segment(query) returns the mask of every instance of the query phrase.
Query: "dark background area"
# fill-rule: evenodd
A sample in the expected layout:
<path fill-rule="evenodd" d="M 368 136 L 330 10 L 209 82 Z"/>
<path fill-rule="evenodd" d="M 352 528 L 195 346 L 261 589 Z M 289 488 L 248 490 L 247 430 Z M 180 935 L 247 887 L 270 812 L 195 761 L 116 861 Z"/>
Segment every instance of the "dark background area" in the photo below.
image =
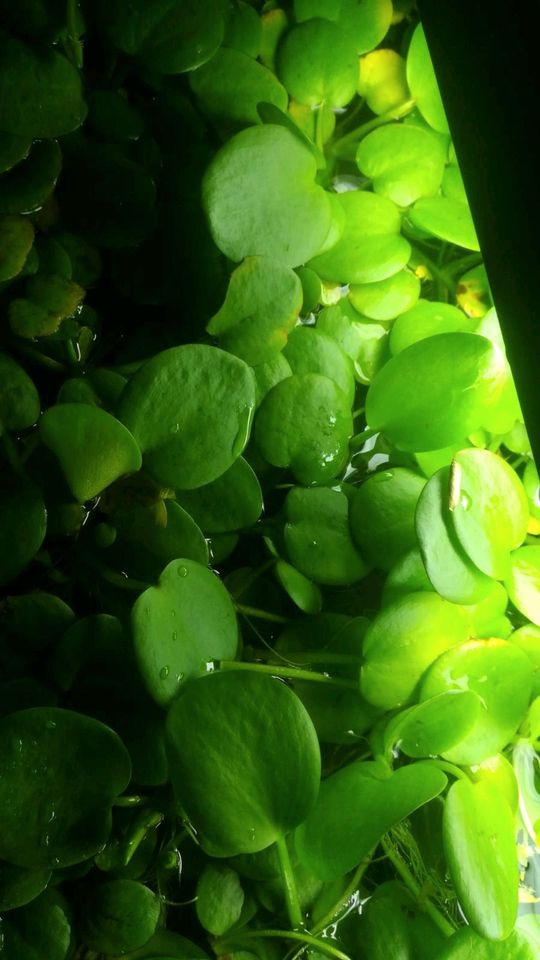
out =
<path fill-rule="evenodd" d="M 536 461 L 540 463 L 540 387 L 538 376 L 540 353 L 540 179 L 538 146 L 540 116 L 539 49 L 537 32 L 531 18 L 537 6 L 530 2 L 504 3 L 499 0 L 417 0 L 483 254 L 486 268 Z"/>

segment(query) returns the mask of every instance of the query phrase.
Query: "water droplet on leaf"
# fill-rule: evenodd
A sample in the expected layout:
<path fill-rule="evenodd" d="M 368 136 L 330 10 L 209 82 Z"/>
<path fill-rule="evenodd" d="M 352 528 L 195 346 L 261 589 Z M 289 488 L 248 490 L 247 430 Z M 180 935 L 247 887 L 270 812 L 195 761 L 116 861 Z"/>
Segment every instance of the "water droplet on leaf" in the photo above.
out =
<path fill-rule="evenodd" d="M 184 578 L 188 576 L 188 569 L 184 566 L 180 566 L 178 569 L 178 576 Z"/>
<path fill-rule="evenodd" d="M 167 665 L 162 667 L 159 674 L 161 679 L 165 680 L 168 676 L 170 671 L 170 667 Z"/>

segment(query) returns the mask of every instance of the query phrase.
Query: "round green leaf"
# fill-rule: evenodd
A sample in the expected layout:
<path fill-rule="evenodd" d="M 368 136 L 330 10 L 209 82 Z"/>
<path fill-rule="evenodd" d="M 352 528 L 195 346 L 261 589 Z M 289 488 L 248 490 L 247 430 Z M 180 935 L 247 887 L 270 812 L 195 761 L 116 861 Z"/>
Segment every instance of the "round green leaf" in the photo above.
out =
<path fill-rule="evenodd" d="M 27 214 L 37 211 L 53 191 L 61 169 L 62 161 L 60 149 L 56 140 L 43 140 L 34 144 L 29 155 L 0 178 L 0 214 Z"/>
<path fill-rule="evenodd" d="M 332 224 L 332 208 L 327 194 L 315 181 L 317 166 L 313 155 L 292 132 L 281 126 L 269 124 L 244 130 L 232 138 L 218 151 L 205 173 L 203 181 L 203 203 L 215 243 L 226 256 L 235 261 L 251 255 L 270 256 L 292 267 L 299 266 L 317 254 L 323 245 Z"/>
<path fill-rule="evenodd" d="M 393 774 L 387 766 L 372 762 L 360 762 L 356 761 L 332 774 L 322 782 L 316 804 L 306 821 L 295 833 L 295 845 L 301 860 L 317 876 L 324 880 L 336 879 L 354 868 L 374 848 L 389 829 L 442 791 L 447 781 L 441 770 L 427 764 L 420 763 L 400 768 Z"/>
<path fill-rule="evenodd" d="M 210 534 L 226 533 L 252 526 L 259 518 L 263 509 L 262 492 L 256 475 L 246 460 L 240 456 L 225 473 L 211 483 L 195 490 L 186 490 L 177 492 L 177 500 L 194 519 L 201 529 Z"/>
<path fill-rule="evenodd" d="M 21 216 L 9 216 L 0 218 L 0 284 L 15 277 L 20 273 L 32 248 L 34 237 L 34 230 L 31 221 Z"/>
<path fill-rule="evenodd" d="M 413 344 L 394 357 L 379 371 L 369 389 L 366 402 L 366 415 L 369 426 L 384 433 L 400 449 L 414 451 L 436 450 L 460 440 L 480 427 L 487 409 L 497 401 L 505 382 L 504 358 L 488 339 L 473 334 L 457 332 L 437 335 Z"/>
<path fill-rule="evenodd" d="M 316 614 L 320 612 L 322 605 L 322 598 L 319 587 L 293 566 L 282 560 L 278 560 L 274 568 L 275 575 L 278 581 L 295 605 L 305 613 Z"/>
<path fill-rule="evenodd" d="M 124 540 L 135 547 L 138 553 L 150 554 L 155 564 L 159 564 L 159 569 L 178 557 L 182 556 L 206 565 L 208 561 L 208 548 L 204 535 L 194 519 L 178 502 L 167 500 L 164 505 L 165 514 L 161 509 L 158 513 L 154 508 L 136 504 L 115 511 L 113 517 L 115 526 Z"/>
<path fill-rule="evenodd" d="M 361 672 L 361 690 L 367 701 L 385 709 L 392 709 L 409 702 L 428 667 L 445 651 L 469 639 L 469 618 L 462 608 L 443 599 L 436 594 L 419 592 L 410 594 L 390 604 L 375 617 L 366 634 L 363 650 L 364 660 Z M 432 696 L 441 691 L 435 690 L 425 695 Z"/>
<path fill-rule="evenodd" d="M 411 223 L 418 228 L 444 241 L 475 251 L 479 250 L 479 243 L 470 211 L 468 205 L 460 201 L 441 196 L 423 198 L 417 201 L 409 213 Z"/>
<path fill-rule="evenodd" d="M 471 448 L 455 453 L 452 470 L 457 473 L 455 498 L 452 504 L 451 519 L 456 534 L 464 550 L 476 566 L 486 574 L 500 580 L 508 576 L 510 552 L 521 545 L 526 535 L 529 516 L 527 498 L 522 485 L 514 470 L 499 456 L 487 450 Z"/>
<path fill-rule="evenodd" d="M 45 506 L 39 489 L 28 480 L 4 468 L 0 473 L 0 585 L 4 585 L 17 576 L 28 564 L 40 548 L 45 536 L 47 521 Z"/>
<path fill-rule="evenodd" d="M 4 173 L 25 158 L 28 154 L 32 145 L 32 139 L 28 137 L 20 137 L 16 135 L 8 134 L 0 131 L 0 173 Z"/>
<path fill-rule="evenodd" d="M 219 47 L 224 35 L 223 6 L 218 0 L 182 0 L 181 5 L 174 0 L 130 0 L 100 0 L 98 7 L 99 22 L 109 42 L 125 53 L 138 56 L 144 64 L 159 73 L 174 74 L 196 69 L 210 59 Z"/>
<path fill-rule="evenodd" d="M 409 206 L 421 197 L 429 197 L 436 193 L 442 181 L 446 158 L 446 150 L 438 137 L 426 129 L 412 125 L 388 124 L 372 132 L 360 142 L 356 157 L 360 171 L 372 181 L 375 192 L 388 198 L 401 207 Z"/>
<path fill-rule="evenodd" d="M 5 133 L 34 139 L 55 137 L 72 132 L 80 126 L 86 115 L 86 106 L 82 98 L 80 74 L 67 58 L 52 48 L 31 47 L 22 41 L 4 36 L 0 42 L 0 87 L 3 93 L 0 109 L 0 130 Z"/>
<path fill-rule="evenodd" d="M 238 642 L 238 632 L 234 607 L 225 588 L 213 572 L 195 561 L 182 558 L 169 563 L 161 575 L 157 586 L 147 589 L 135 602 L 132 613 L 132 623 L 135 651 L 143 679 L 152 697 L 160 704 L 166 705 L 176 696 L 182 683 L 205 672 L 209 661 L 234 658 Z"/>
<path fill-rule="evenodd" d="M 512 602 L 521 613 L 535 624 L 540 626 L 540 546 L 533 545 L 523 547 L 513 552 L 510 557 L 510 570 L 505 585 Z"/>
<path fill-rule="evenodd" d="M 443 838 L 449 870 L 462 908 L 468 921 L 480 936 L 490 940 L 502 940 L 511 934 L 517 917 L 519 876 L 515 838 L 514 818 L 509 806 L 496 789 L 488 782 L 471 783 L 460 779 L 452 785 L 445 804 L 443 820 Z"/>
<path fill-rule="evenodd" d="M 191 74 L 190 85 L 197 98 L 203 112 L 221 125 L 232 125 L 236 128 L 260 123 L 257 104 L 261 102 L 271 103 L 283 110 L 287 110 L 288 102 L 287 92 L 272 72 L 248 55 L 238 50 L 222 47 L 211 60 Z"/>
<path fill-rule="evenodd" d="M 51 877 L 51 872 L 48 868 L 38 869 L 31 869 L 0 861 L 0 908 L 2 912 L 23 906 L 37 898 L 46 888 Z"/>
<path fill-rule="evenodd" d="M 392 354 L 396 355 L 414 343 L 437 334 L 461 331 L 466 332 L 476 332 L 477 320 L 468 316 L 461 310 L 450 304 L 419 299 L 417 303 L 409 310 L 397 317 L 394 322 L 390 334 L 390 349 Z"/>
<path fill-rule="evenodd" d="M 350 359 L 333 339 L 317 329 L 307 325 L 299 325 L 292 330 L 283 352 L 294 375 L 301 375 L 313 373 L 325 376 L 332 380 L 344 393 L 350 406 L 353 404 L 355 393 L 355 384 L 352 364 Z"/>
<path fill-rule="evenodd" d="M 83 941 L 90 949 L 100 953 L 113 954 L 118 953 L 123 954 L 146 944 L 155 932 L 161 914 L 161 904 L 158 895 L 142 884 L 130 879 L 116 879 L 97 886 L 85 899 L 81 913 L 80 934 Z"/>
<path fill-rule="evenodd" d="M 312 107 L 327 104 L 332 107 L 344 107 L 355 96 L 358 73 L 356 46 L 350 32 L 329 21 L 315 16 L 290 30 L 278 48 L 277 65 L 278 75 L 291 96 L 296 102 Z"/>
<path fill-rule="evenodd" d="M 39 417 L 40 411 L 40 399 L 33 382 L 23 369 L 8 354 L 0 353 L 0 436 L 5 431 L 16 431 L 23 430 L 33 425 Z"/>
<path fill-rule="evenodd" d="M 512 763 L 502 754 L 495 755 L 478 764 L 473 765 L 468 768 L 467 772 L 473 782 L 488 781 L 500 794 L 501 798 L 505 799 L 513 813 L 517 815 L 519 802 L 519 789 L 518 780 Z"/>
<path fill-rule="evenodd" d="M 132 433 L 143 452 L 145 469 L 159 482 L 180 489 L 192 489 L 210 483 L 225 472 L 241 454 L 248 439 L 255 402 L 255 386 L 252 372 L 244 362 L 214 347 L 196 344 L 172 348 L 156 355 L 137 370 L 121 396 L 118 415 Z"/>
<path fill-rule="evenodd" d="M 72 955 L 73 939 L 70 911 L 67 902 L 57 890 L 46 890 L 30 904 L 7 917 L 2 926 L 2 960 L 67 960 Z"/>
<path fill-rule="evenodd" d="M 34 708 L 13 713 L 0 720 L 0 746 L 4 767 L 3 777 L 0 781 L 0 856 L 14 864 L 27 867 L 61 867 L 79 863 L 97 853 L 108 838 L 111 826 L 111 806 L 114 798 L 126 788 L 130 778 L 130 763 L 125 747 L 114 732 L 94 719 L 71 711 L 54 708 Z"/>
<path fill-rule="evenodd" d="M 393 319 L 400 314 L 412 308 L 417 302 L 420 291 L 420 282 L 417 276 L 410 270 L 404 269 L 385 279 L 374 282 L 363 283 L 351 286 L 349 293 L 349 299 L 355 309 L 360 313 L 371 319 L 384 321 Z"/>
<path fill-rule="evenodd" d="M 379 44 L 386 34 L 392 21 L 393 9 L 390 0 L 294 0 L 294 9 L 296 21 L 300 22 L 317 17 L 325 18 L 338 23 L 353 38 L 358 54 L 371 50 Z"/>
<path fill-rule="evenodd" d="M 478 569 L 465 552 L 456 535 L 452 523 L 452 513 L 456 508 L 455 503 L 452 499 L 454 492 L 451 481 L 451 467 L 443 467 L 430 478 L 419 498 L 415 518 L 415 526 L 424 565 L 430 581 L 436 591 L 446 599 L 454 603 L 465 604 L 477 604 L 488 594 L 493 582 Z"/>
<path fill-rule="evenodd" d="M 244 894 L 237 872 L 224 865 L 212 863 L 206 866 L 198 880 L 196 895 L 196 910 L 199 921 L 205 930 L 215 936 L 221 936 L 229 930 L 239 919 L 244 902 Z"/>
<path fill-rule="evenodd" d="M 241 51 L 254 58 L 258 57 L 261 51 L 262 37 L 262 23 L 257 11 L 247 2 L 240 0 L 235 8 L 229 11 L 229 15 L 226 24 L 225 35 L 223 43 L 225 47 Z"/>
<path fill-rule="evenodd" d="M 317 315 L 317 329 L 336 341 L 344 352 L 355 362 L 361 354 L 364 340 L 359 316 L 346 298 L 338 303 L 324 307 Z"/>
<path fill-rule="evenodd" d="M 348 456 L 348 442 L 353 430 L 352 419 L 348 402 L 340 388 L 326 377 L 316 374 L 307 374 L 302 376 L 293 376 L 281 381 L 264 397 L 255 420 L 255 439 L 262 454 L 269 463 L 279 467 L 290 467 L 297 481 L 302 484 L 323 483 L 335 477 L 344 467 Z"/>
<path fill-rule="evenodd" d="M 48 409 L 41 419 L 39 425 L 41 439 L 57 456 L 69 486 L 76 499 L 82 503 L 97 495 L 116 480 L 127 474 L 137 472 L 141 466 L 141 453 L 135 440 L 125 426 L 104 410 L 87 404 L 64 403 Z"/>
<path fill-rule="evenodd" d="M 248 670 L 211 674 L 186 686 L 170 710 L 167 723 L 171 780 L 178 801 L 191 823 L 205 852 L 213 856 L 223 857 L 263 850 L 304 820 L 315 804 L 320 778 L 320 756 L 317 738 L 309 716 L 295 694 L 280 681 Z"/>
<path fill-rule="evenodd" d="M 517 646 L 525 653 L 529 660 L 533 670 L 533 674 L 532 678 L 533 682 L 532 697 L 536 698 L 540 696 L 540 627 L 532 624 L 526 624 L 516 630 L 510 635 L 509 640 Z"/>
<path fill-rule="evenodd" d="M 477 960 L 536 960 L 536 954 L 535 945 L 528 940 L 524 933 L 517 929 L 512 932 L 508 938 L 500 941 L 495 941 L 479 936 L 471 927 L 462 927 L 447 940 L 443 951 L 437 955 L 437 960 L 469 960 L 473 957 Z M 532 917 L 532 913 L 525 918 Z"/>
<path fill-rule="evenodd" d="M 409 48 L 407 59 L 407 81 L 412 95 L 418 108 L 428 123 L 436 130 L 442 133 L 448 133 L 449 129 L 443 105 L 424 32 L 423 26 L 419 23 L 414 32 Z"/>
<path fill-rule="evenodd" d="M 240 357 L 249 364 L 256 365 L 266 362 L 286 345 L 289 332 L 294 326 L 302 304 L 302 293 L 299 279 L 293 270 L 279 261 L 264 257 L 247 257 L 231 276 L 224 304 L 207 325 L 208 332 L 217 337 L 224 349 Z"/>
<path fill-rule="evenodd" d="M 404 58 L 396 51 L 390 48 L 380 48 L 371 51 L 360 59 L 359 68 L 358 92 L 365 100 L 371 111 L 378 115 L 386 113 L 404 103 L 410 96 L 406 79 L 406 66 Z"/>
<path fill-rule="evenodd" d="M 472 691 L 450 690 L 435 696 L 399 715 L 390 723 L 392 744 L 396 743 L 401 752 L 412 758 L 420 758 L 443 754 L 461 742 L 475 725 L 482 709 L 482 700 Z"/>
<path fill-rule="evenodd" d="M 330 249 L 311 260 L 309 266 L 323 279 L 341 283 L 365 284 L 383 280 L 396 274 L 405 266 L 410 256 L 410 245 L 400 234 L 401 219 L 399 211 L 391 200 L 366 191 L 353 190 L 336 195 L 336 201 L 344 213 L 345 225 L 341 237 Z"/>
<path fill-rule="evenodd" d="M 498 638 L 487 640 L 474 640 L 448 650 L 431 666 L 422 683 L 421 699 L 426 700 L 448 690 L 471 690 L 481 698 L 484 708 L 470 734 L 456 746 L 446 751 L 444 755 L 448 760 L 460 764 L 475 764 L 499 752 L 510 742 L 526 712 L 532 685 L 532 667 L 526 655 L 514 645 Z"/>
<path fill-rule="evenodd" d="M 257 401 L 255 405 L 259 406 L 266 395 L 275 386 L 283 380 L 291 376 L 292 372 L 289 364 L 281 352 L 265 363 L 255 366 L 254 371 L 256 386 Z"/>
<path fill-rule="evenodd" d="M 414 522 L 415 511 L 418 499 L 425 485 L 425 479 L 404 466 L 371 475 L 357 490 L 352 498 L 351 511 L 351 528 L 354 539 L 364 557 L 374 566 L 388 571 L 405 552 L 415 545 L 416 541 Z"/>
<path fill-rule="evenodd" d="M 355 582 L 365 576 L 368 571 L 365 562 L 353 543 L 349 526 L 349 504 L 347 496 L 343 492 L 325 488 L 304 489 L 296 487 L 289 492 L 285 504 L 286 523 L 284 529 L 284 541 L 291 563 L 307 577 L 321 584 L 344 586 Z"/>

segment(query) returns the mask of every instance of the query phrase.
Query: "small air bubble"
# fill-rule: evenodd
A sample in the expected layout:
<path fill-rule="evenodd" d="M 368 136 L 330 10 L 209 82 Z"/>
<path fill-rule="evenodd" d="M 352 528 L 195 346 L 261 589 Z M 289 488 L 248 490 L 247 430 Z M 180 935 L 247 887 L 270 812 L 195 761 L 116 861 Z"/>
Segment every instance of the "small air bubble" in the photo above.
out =
<path fill-rule="evenodd" d="M 47 729 L 51 730 L 55 729 L 57 725 L 55 721 L 51 720 L 47 720 L 45 725 Z"/>
<path fill-rule="evenodd" d="M 162 667 L 159 674 L 161 679 L 165 680 L 168 676 L 170 671 L 170 667 L 166 665 Z"/>
<path fill-rule="evenodd" d="M 460 500 L 460 505 L 464 511 L 468 511 L 470 508 L 472 503 L 471 499 L 467 493 L 462 493 Z"/>
<path fill-rule="evenodd" d="M 188 571 L 187 567 L 183 566 L 180 566 L 177 571 L 179 577 L 184 578 L 188 576 Z"/>

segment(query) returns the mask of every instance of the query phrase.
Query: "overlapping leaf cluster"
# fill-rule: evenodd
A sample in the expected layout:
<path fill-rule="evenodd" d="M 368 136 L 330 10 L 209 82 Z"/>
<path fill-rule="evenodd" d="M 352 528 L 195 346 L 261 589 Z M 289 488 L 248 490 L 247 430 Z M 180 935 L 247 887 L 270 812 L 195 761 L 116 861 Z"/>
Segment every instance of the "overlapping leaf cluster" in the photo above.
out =
<path fill-rule="evenodd" d="M 399 960 L 534 960 L 540 940 L 535 904 L 540 796 L 536 750 L 540 736 L 540 515 L 538 479 L 422 28 L 408 0 L 297 0 L 284 4 L 237 0 L 22 0 L 17 6 L 0 0 L 0 586 L 0 710 L 0 957 L 10 960 L 172 959 L 210 956 L 249 960 L 299 956 Z"/>

